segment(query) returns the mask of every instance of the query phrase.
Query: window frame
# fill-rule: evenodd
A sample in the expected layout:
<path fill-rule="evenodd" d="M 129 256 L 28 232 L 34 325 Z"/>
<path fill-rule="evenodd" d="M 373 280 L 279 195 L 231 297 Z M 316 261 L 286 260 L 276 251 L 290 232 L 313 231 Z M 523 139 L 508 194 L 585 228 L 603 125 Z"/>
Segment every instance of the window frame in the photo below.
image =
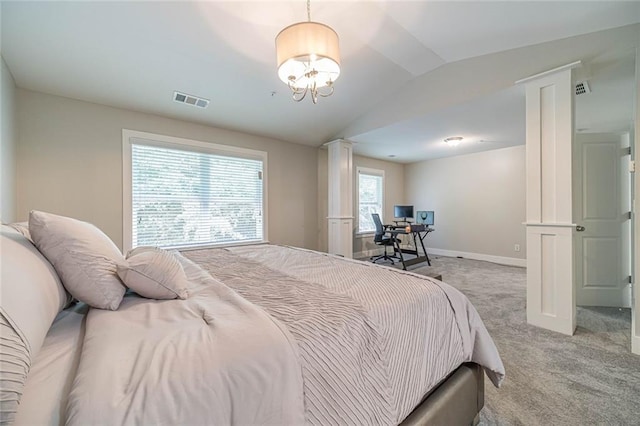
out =
<path fill-rule="evenodd" d="M 132 194 L 132 145 L 137 144 L 190 151 L 224 156 L 262 161 L 263 165 L 262 176 L 262 198 L 263 220 L 262 226 L 263 230 L 262 240 L 254 240 L 246 242 L 200 244 L 196 245 L 170 247 L 182 250 L 192 250 L 215 247 L 224 247 L 268 243 L 268 172 L 267 152 L 239 147 L 151 133 L 126 129 L 122 129 L 123 147 L 122 155 L 123 161 L 122 175 L 123 203 L 123 251 L 126 252 L 132 248 L 133 227 Z"/>
<path fill-rule="evenodd" d="M 357 166 L 356 171 L 356 210 L 357 214 L 356 227 L 356 236 L 370 236 L 375 234 L 375 230 L 371 231 L 360 231 L 360 219 L 359 215 L 360 211 L 360 174 L 381 177 L 382 181 L 381 211 L 380 214 L 382 219 L 384 218 L 385 198 L 385 170 Z"/>

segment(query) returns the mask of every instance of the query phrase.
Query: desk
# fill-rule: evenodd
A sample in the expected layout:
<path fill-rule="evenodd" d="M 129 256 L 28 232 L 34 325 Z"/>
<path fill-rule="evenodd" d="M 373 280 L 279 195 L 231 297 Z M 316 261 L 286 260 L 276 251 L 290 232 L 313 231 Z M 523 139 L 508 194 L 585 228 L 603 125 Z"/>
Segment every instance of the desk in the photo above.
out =
<path fill-rule="evenodd" d="M 394 244 L 394 252 L 398 253 L 404 270 L 409 266 L 426 261 L 430 267 L 431 265 L 430 261 L 424 245 L 424 240 L 429 233 L 435 231 L 435 229 L 424 225 L 411 225 L 411 230 L 407 231 L 406 227 L 387 226 L 386 232 L 390 234 L 393 238 Z M 415 250 L 407 249 L 402 249 L 398 240 L 398 235 L 411 235 L 413 239 Z M 416 257 L 412 259 L 405 260 L 402 253 L 415 255 Z M 422 249 L 423 255 L 421 256 L 418 249 L 417 242 L 419 239 Z"/>

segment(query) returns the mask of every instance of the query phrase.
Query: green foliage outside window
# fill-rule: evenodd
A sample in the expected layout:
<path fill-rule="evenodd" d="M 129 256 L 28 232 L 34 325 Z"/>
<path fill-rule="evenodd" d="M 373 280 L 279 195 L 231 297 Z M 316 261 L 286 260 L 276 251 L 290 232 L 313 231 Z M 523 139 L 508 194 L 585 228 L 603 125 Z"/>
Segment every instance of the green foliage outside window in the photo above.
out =
<path fill-rule="evenodd" d="M 149 245 L 164 247 L 261 240 L 263 236 L 263 204 L 262 161 L 216 155 L 194 151 L 179 150 L 140 144 L 133 144 L 132 151 L 133 246 Z"/>

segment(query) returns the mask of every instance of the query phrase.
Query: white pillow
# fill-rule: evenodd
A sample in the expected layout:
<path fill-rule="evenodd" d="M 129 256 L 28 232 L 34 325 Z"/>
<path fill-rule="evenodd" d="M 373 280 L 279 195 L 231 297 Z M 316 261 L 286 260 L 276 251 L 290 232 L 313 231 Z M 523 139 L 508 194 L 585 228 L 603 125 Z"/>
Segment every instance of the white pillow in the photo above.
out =
<path fill-rule="evenodd" d="M 0 423 L 11 423 L 19 404 L 24 384 L 32 362 L 42 346 L 45 336 L 56 316 L 63 308 L 67 300 L 67 294 L 53 267 L 29 240 L 9 226 L 2 225 L 0 235 L 0 334 L 2 342 L 0 348 Z"/>
<path fill-rule="evenodd" d="M 132 249 L 127 252 L 125 257 L 128 259 L 133 256 L 146 252 L 153 251 L 163 250 L 158 247 L 154 246 L 139 246 L 137 247 Z"/>
<path fill-rule="evenodd" d="M 149 249 L 140 253 L 129 256 L 126 264 L 118 265 L 117 272 L 125 285 L 143 297 L 154 299 L 186 299 L 188 284 L 186 275 L 181 264 L 171 253 L 160 249 Z"/>
<path fill-rule="evenodd" d="M 119 250 L 111 240 L 105 234 L 92 224 L 67 217 L 36 211 L 31 211 L 29 221 L 29 229 L 35 245 L 40 251 L 53 265 L 67 290 L 75 298 L 93 307 L 102 309 L 117 310 L 126 290 L 116 273 L 117 265 L 125 262 L 124 258 Z"/>
<path fill-rule="evenodd" d="M 7 225 L 12 228 L 21 234 L 26 238 L 31 241 L 31 237 L 29 232 L 28 223 L 29 222 L 15 222 L 17 223 L 12 223 Z"/>

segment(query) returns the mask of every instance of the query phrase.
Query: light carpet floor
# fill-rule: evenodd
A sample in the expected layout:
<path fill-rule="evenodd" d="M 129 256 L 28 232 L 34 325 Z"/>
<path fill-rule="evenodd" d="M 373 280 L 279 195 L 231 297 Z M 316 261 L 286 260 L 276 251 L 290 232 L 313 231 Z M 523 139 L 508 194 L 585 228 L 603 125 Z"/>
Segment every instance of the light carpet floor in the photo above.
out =
<path fill-rule="evenodd" d="M 630 310 L 614 308 L 577 308 L 578 327 L 574 336 L 570 337 L 528 325 L 526 321 L 526 269 L 500 265 L 487 262 L 455 258 L 437 257 L 432 260 L 432 266 L 415 266 L 409 271 L 420 274 L 437 272 L 442 274 L 443 281 L 457 288 L 469 298 L 478 311 L 497 346 L 506 369 L 506 379 L 501 389 L 496 389 L 487 379 L 485 387 L 485 407 L 481 414 L 481 424 L 488 425 L 640 425 L 640 356 L 630 353 Z"/>

